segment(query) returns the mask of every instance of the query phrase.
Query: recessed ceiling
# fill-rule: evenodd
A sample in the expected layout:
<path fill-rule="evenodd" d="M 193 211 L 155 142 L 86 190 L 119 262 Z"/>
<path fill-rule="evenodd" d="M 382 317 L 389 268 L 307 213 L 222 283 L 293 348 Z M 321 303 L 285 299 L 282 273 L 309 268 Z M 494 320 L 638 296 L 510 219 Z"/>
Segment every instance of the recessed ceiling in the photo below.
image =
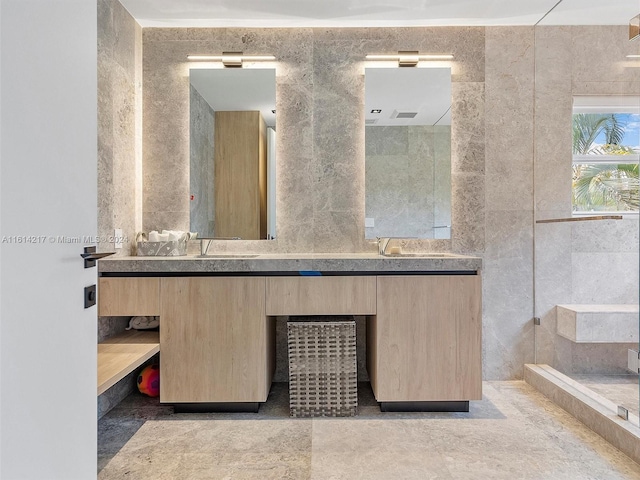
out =
<path fill-rule="evenodd" d="M 188 0 L 184 1 L 168 0 L 121 0 L 121 2 L 142 27 L 363 27 L 487 25 L 533 25 L 539 22 L 546 25 L 581 25 L 586 24 L 623 25 L 640 12 L 639 0 L 563 0 L 556 6 L 559 0 L 269 0 Z"/>
<path fill-rule="evenodd" d="M 640 13 L 640 1 L 636 0 L 562 0 L 551 13 L 540 22 L 541 25 L 627 25 L 632 18 Z"/>
<path fill-rule="evenodd" d="M 450 68 L 365 68 L 365 121 L 367 125 L 384 126 L 429 125 L 451 125 L 451 72 Z M 402 113 L 415 113 L 414 117 L 404 117 Z"/>
<path fill-rule="evenodd" d="M 276 121 L 275 107 L 276 97 L 276 90 L 275 69 L 228 68 L 220 69 L 198 68 L 194 66 L 190 71 L 190 83 L 208 103 L 214 111 L 236 111 L 259 110 L 267 126 L 275 127 Z"/>

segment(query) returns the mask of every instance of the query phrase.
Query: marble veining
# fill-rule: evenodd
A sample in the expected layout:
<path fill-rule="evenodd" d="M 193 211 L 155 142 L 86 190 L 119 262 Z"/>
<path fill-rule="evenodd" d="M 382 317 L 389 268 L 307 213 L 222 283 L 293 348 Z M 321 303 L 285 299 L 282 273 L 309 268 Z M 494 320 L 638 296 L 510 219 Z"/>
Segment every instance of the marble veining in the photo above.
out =
<path fill-rule="evenodd" d="M 637 343 L 640 339 L 638 329 L 638 305 L 560 305 L 556 306 L 557 314 L 557 333 L 574 342 L 581 343 Z"/>
<path fill-rule="evenodd" d="M 531 295 L 533 219 L 570 214 L 570 192 L 564 179 L 570 178 L 570 115 L 572 94 L 638 94 L 640 87 L 632 69 L 614 63 L 608 45 L 616 45 L 614 54 L 632 53 L 632 45 L 624 39 L 626 27 L 549 27 L 496 27 L 361 28 L 345 29 L 319 28 L 273 29 L 247 28 L 194 29 L 150 28 L 143 32 L 144 54 L 144 203 L 139 218 L 145 231 L 156 228 L 188 229 L 188 66 L 185 56 L 195 50 L 241 50 L 250 53 L 272 53 L 277 56 L 277 92 L 278 128 L 288 133 L 279 138 L 277 156 L 278 221 L 276 242 L 243 242 L 218 245 L 216 251 L 254 251 L 258 253 L 375 251 L 375 246 L 364 240 L 364 94 L 364 53 L 409 49 L 450 51 L 456 57 L 452 65 L 452 240 L 422 240 L 409 243 L 406 249 L 452 251 L 485 258 L 483 322 L 489 335 L 484 338 L 485 378 L 521 378 L 523 360 L 532 361 Z M 591 288 L 589 269 L 577 267 L 572 277 L 571 240 L 536 227 L 536 313 L 544 319 L 537 336 L 538 360 L 553 362 L 572 358 L 555 333 L 554 305 L 588 298 L 589 293 L 578 291 L 574 299 L 571 282 Z M 618 254 L 637 252 L 636 240 L 621 232 L 599 240 L 582 233 L 573 237 L 575 261 L 589 263 L 589 254 L 603 253 L 597 264 L 606 266 L 606 254 L 620 267 L 633 264 L 634 258 Z M 117 171 L 104 161 L 99 167 L 100 183 L 119 185 Z M 111 218 L 109 196 L 99 196 L 99 219 Z M 109 158 L 115 145 L 109 135 L 101 134 L 103 158 Z M 604 252 L 609 238 L 626 238 L 618 252 Z M 104 133 L 112 131 L 115 115 L 101 118 Z M 113 38 L 101 26 L 99 44 L 107 45 Z M 102 105 L 110 105 L 111 98 L 101 82 Z M 130 219 L 134 213 L 127 208 L 118 218 Z M 111 78 L 110 67 L 98 72 L 105 79 Z M 498 262 L 505 248 L 511 258 Z M 613 275 L 606 281 L 611 282 L 624 275 Z M 555 247 L 550 238 L 561 239 Z M 130 60 L 119 59 L 125 67 Z"/>
<path fill-rule="evenodd" d="M 134 273 L 145 272 L 270 272 L 280 271 L 371 272 L 433 271 L 478 271 L 483 267 L 481 258 L 462 255 L 455 255 L 439 257 L 391 257 L 381 256 L 376 253 L 366 253 L 364 254 L 262 254 L 252 258 L 209 257 L 205 258 L 194 255 L 179 257 L 123 257 L 111 260 L 104 259 L 99 262 L 99 272 L 130 272 Z"/>
<path fill-rule="evenodd" d="M 215 214 L 213 190 L 211 187 L 214 183 L 214 128 L 215 114 L 212 108 L 194 87 L 190 84 L 190 190 L 191 194 L 190 207 L 190 231 L 199 232 L 201 236 L 212 236 L 215 230 L 214 225 Z"/>
<path fill-rule="evenodd" d="M 366 251 L 369 245 L 364 240 L 364 55 L 373 51 L 399 50 L 411 43 L 418 49 L 451 51 L 456 59 L 452 66 L 453 91 L 469 108 L 453 112 L 452 139 L 473 139 L 459 143 L 468 170 L 483 171 L 472 163 L 484 163 L 483 146 L 477 134 L 483 132 L 482 83 L 484 79 L 484 27 L 447 27 L 443 28 L 339 29 L 323 28 L 267 29 L 222 28 L 218 29 L 173 29 L 151 28 L 144 30 L 144 172 L 145 170 L 143 229 L 176 228 L 186 230 L 188 225 L 188 172 L 181 166 L 188 163 L 188 84 L 186 54 L 199 50 L 261 52 L 268 51 L 277 57 L 276 82 L 276 106 L 278 113 L 278 130 L 287 133 L 279 138 L 277 149 L 277 238 L 275 244 L 259 249 L 283 252 Z M 469 195 L 457 199 L 457 206 L 469 212 L 451 232 L 464 254 L 480 252 L 479 241 L 468 242 L 463 239 L 483 232 L 482 208 L 475 200 L 484 180 L 481 175 L 472 185 L 464 185 L 464 189 L 473 188 Z M 446 249 L 451 249 L 451 240 L 422 240 L 422 248 L 444 243 Z M 171 198 L 158 194 L 164 191 L 172 192 Z M 170 168 L 174 175 L 161 177 Z"/>
<path fill-rule="evenodd" d="M 348 418 L 289 418 L 287 384 L 274 384 L 267 401 L 257 414 L 174 414 L 170 407 L 157 405 L 157 400 L 132 395 L 98 422 L 99 480 L 128 478 L 185 480 L 237 478 L 311 480 L 374 479 L 520 479 L 527 480 L 554 479 L 640 480 L 640 466 L 523 382 L 485 382 L 483 401 L 472 402 L 469 413 L 381 413 L 367 383 L 359 383 L 359 416 Z"/>
<path fill-rule="evenodd" d="M 366 228 L 367 238 L 386 235 L 393 236 L 401 232 L 405 236 L 419 238 L 434 238 L 440 230 L 434 227 L 451 226 L 450 205 L 451 207 L 450 126 L 367 126 L 365 137 L 366 162 L 365 200 L 366 208 L 365 215 L 374 219 L 375 226 Z"/>
<path fill-rule="evenodd" d="M 488 28 L 486 33 L 485 122 L 485 189 L 484 260 L 486 267 L 483 272 L 483 311 L 484 375 L 488 378 L 519 378 L 522 374 L 522 364 L 533 361 L 533 331 L 531 319 L 533 315 L 533 184 L 534 94 L 534 27 L 505 27 Z"/>
<path fill-rule="evenodd" d="M 626 351 L 632 344 L 626 343 L 576 344 L 557 334 L 558 329 L 563 330 L 563 319 L 557 324 L 556 305 L 569 304 L 638 304 L 638 220 L 626 218 L 620 221 L 581 222 L 569 225 L 553 224 L 536 225 L 536 312 L 543 320 L 536 333 L 537 362 L 549 364 L 567 375 L 626 373 Z M 625 95 L 638 94 L 640 84 L 633 68 L 625 68 L 625 62 L 617 60 L 637 49 L 627 38 L 627 26 L 544 26 L 536 28 L 536 138 L 535 181 L 537 218 L 556 218 L 569 216 L 571 211 L 571 134 L 572 96 L 577 95 Z M 634 329 L 618 332 L 638 336 L 637 320 L 629 325 Z M 596 325 L 605 337 L 612 338 L 610 329 L 602 325 Z M 586 336 L 597 334 L 592 331 Z"/>
<path fill-rule="evenodd" d="M 98 5 L 98 148 L 98 249 L 106 251 L 113 251 L 114 228 L 122 229 L 125 239 L 122 250 L 115 252 L 120 255 L 128 255 L 132 250 L 136 233 L 140 228 L 141 214 L 138 205 L 142 192 L 137 183 L 139 176 L 137 172 L 142 160 L 138 147 L 141 141 L 136 125 L 141 115 L 138 103 L 141 93 L 141 61 L 142 29 L 117 0 L 99 0 Z"/>
<path fill-rule="evenodd" d="M 639 385 L 639 380 L 638 375 L 630 374 L 609 375 L 597 374 L 573 374 L 569 376 L 617 405 L 621 405 L 628 409 L 631 414 L 639 415 L 639 403 L 638 399 Z"/>
<path fill-rule="evenodd" d="M 640 460 L 640 431 L 638 427 L 638 417 L 630 413 L 628 421 L 620 419 L 617 415 L 617 404 L 599 394 L 593 389 L 585 386 L 573 379 L 544 364 L 525 365 L 525 381 L 531 385 L 577 419 L 636 461 Z"/>

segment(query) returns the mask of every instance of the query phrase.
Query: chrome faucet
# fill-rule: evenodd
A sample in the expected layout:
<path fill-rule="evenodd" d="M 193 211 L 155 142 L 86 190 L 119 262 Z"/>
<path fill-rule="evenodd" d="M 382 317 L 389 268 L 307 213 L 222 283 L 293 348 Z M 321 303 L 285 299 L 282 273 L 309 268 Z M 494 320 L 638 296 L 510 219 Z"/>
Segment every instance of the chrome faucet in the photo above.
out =
<path fill-rule="evenodd" d="M 379 255 L 386 256 L 386 250 L 391 240 L 395 239 L 399 239 L 404 240 L 418 238 L 416 237 L 377 237 L 378 251 Z M 406 242 L 400 242 L 403 247 L 406 245 Z"/>
<path fill-rule="evenodd" d="M 212 240 L 241 240 L 241 237 L 210 237 L 208 238 L 200 238 L 201 256 L 203 256 L 207 255 L 207 252 Z M 206 246 L 205 248 L 205 241 L 207 241 Z"/>
<path fill-rule="evenodd" d="M 379 255 L 385 255 L 386 249 L 392 237 L 376 237 L 377 239 L 378 251 Z"/>

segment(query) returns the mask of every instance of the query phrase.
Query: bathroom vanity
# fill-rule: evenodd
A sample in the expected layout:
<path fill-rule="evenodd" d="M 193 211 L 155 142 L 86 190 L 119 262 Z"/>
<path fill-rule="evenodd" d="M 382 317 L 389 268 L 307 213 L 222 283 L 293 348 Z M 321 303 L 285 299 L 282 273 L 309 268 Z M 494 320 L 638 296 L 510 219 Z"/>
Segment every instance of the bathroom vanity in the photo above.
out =
<path fill-rule="evenodd" d="M 203 405 L 232 405 L 238 409 L 257 410 L 259 404 L 267 399 L 275 366 L 275 318 L 279 316 L 358 315 L 367 318 L 367 368 L 375 396 L 383 410 L 466 410 L 470 401 L 482 398 L 481 323 L 481 262 L 480 258 L 452 255 L 390 257 L 373 254 L 273 255 L 250 256 L 166 257 L 129 257 L 100 260 L 99 265 L 99 316 L 160 315 L 159 338 L 161 386 L 160 401 L 184 407 Z"/>

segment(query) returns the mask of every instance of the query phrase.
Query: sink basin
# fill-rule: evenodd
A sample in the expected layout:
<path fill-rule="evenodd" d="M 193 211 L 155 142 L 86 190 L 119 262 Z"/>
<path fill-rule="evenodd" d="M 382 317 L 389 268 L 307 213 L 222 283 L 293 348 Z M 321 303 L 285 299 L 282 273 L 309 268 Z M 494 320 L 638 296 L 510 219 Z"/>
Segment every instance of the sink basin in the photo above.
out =
<path fill-rule="evenodd" d="M 428 258 L 439 258 L 454 257 L 454 254 L 438 252 L 431 253 L 388 253 L 383 256 L 387 257 L 391 257 L 398 258 L 405 257 Z"/>
<path fill-rule="evenodd" d="M 207 254 L 205 255 L 198 255 L 197 258 L 211 258 L 215 259 L 216 258 L 224 259 L 229 258 L 253 258 L 258 257 L 258 254 Z"/>

